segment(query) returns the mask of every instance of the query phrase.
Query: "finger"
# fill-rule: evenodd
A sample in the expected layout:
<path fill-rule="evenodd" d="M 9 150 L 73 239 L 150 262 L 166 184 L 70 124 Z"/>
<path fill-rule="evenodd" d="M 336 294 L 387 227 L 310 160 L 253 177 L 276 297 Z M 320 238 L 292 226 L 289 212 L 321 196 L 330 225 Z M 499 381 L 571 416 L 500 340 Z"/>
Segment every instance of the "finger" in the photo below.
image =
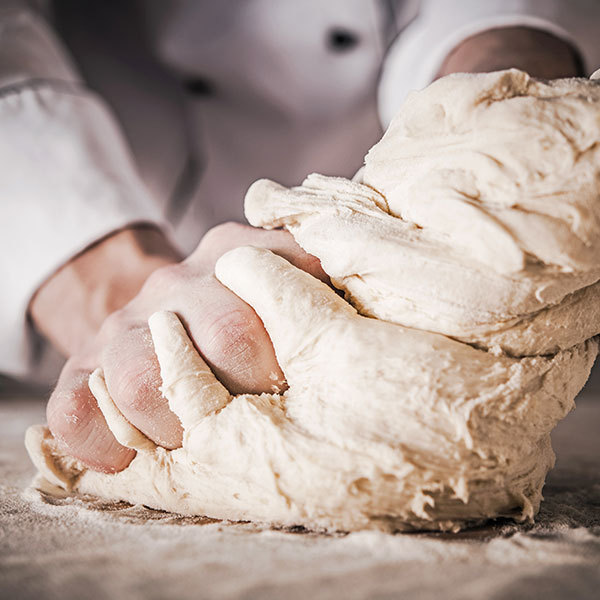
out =
<path fill-rule="evenodd" d="M 218 260 L 215 270 L 216 276 L 225 285 L 253 308 L 262 320 L 273 344 L 277 358 L 284 371 L 296 357 L 312 352 L 311 346 L 316 344 L 334 320 L 349 319 L 356 315 L 356 311 L 326 285 L 268 250 L 251 247 L 243 247 L 230 251 Z"/>
<path fill-rule="evenodd" d="M 97 368 L 90 376 L 89 381 L 89 387 L 96 399 L 109 428 L 117 440 L 120 444 L 134 450 L 153 451 L 157 446 L 141 432 L 127 421 L 114 403 L 108 391 L 102 370 Z"/>
<path fill-rule="evenodd" d="M 230 395 L 226 388 L 217 380 L 192 343 L 177 316 L 170 311 L 159 311 L 150 317 L 149 324 L 162 378 L 162 392 L 168 401 L 170 409 L 177 415 L 186 431 L 196 426 L 204 417 L 221 409 L 230 401 Z"/>
<path fill-rule="evenodd" d="M 132 325 L 118 321 L 107 326 L 111 329 L 102 356 L 102 365 L 108 393 L 126 420 L 153 442 L 168 449 L 173 449 L 181 446 L 182 428 L 178 418 L 169 408 L 168 403 L 160 391 L 161 382 L 160 371 L 148 327 L 144 324 Z"/>
<path fill-rule="evenodd" d="M 273 392 L 281 389 L 285 383 L 285 378 L 277 362 L 271 342 L 261 321 L 251 307 L 217 281 L 213 274 L 214 266 L 202 277 L 203 265 L 199 264 L 201 258 L 197 257 L 173 269 L 161 269 L 154 273 L 145 284 L 144 295 L 138 299 L 134 314 L 145 314 L 149 316 L 159 309 L 169 310 L 180 315 L 188 332 L 196 347 L 213 372 L 232 394 Z M 156 387 L 161 386 L 160 375 L 151 340 L 148 329 L 146 348 L 134 352 L 149 353 L 149 360 L 154 360 L 156 370 L 151 377 L 157 380 Z M 148 434 L 141 424 L 133 420 L 121 405 L 111 386 L 108 370 L 104 368 L 108 386 L 113 398 L 126 417 L 137 427 Z M 124 377 L 123 386 L 127 385 L 130 378 L 135 377 L 139 362 L 133 361 L 129 373 Z M 122 358 L 116 345 L 113 360 L 123 373 Z M 108 340 L 122 334 L 108 331 L 107 336 Z M 123 328 L 121 323 L 115 322 L 115 329 Z M 155 301 L 156 296 L 160 298 L 160 302 Z"/>
<path fill-rule="evenodd" d="M 256 313 L 243 301 L 211 276 L 204 279 L 203 288 L 198 290 L 196 303 L 203 313 L 194 315 L 182 307 L 168 306 L 186 318 L 186 326 L 197 347 L 219 380 L 224 383 L 231 393 L 249 393 L 280 392 L 285 386 L 285 379 L 274 353 L 271 341 Z M 301 269 L 321 280 L 330 283 L 317 258 L 305 252 L 287 231 L 267 231 L 235 223 L 226 223 L 211 230 L 203 239 L 196 252 L 187 260 L 184 268 L 193 272 L 199 269 L 207 270 L 212 274 L 216 260 L 228 250 L 243 245 L 251 245 L 268 248 Z"/>
<path fill-rule="evenodd" d="M 47 408 L 47 419 L 49 428 L 59 445 L 66 454 L 73 456 L 92 469 L 104 472 L 116 472 L 124 469 L 135 456 L 135 452 L 119 443 L 108 427 L 106 422 L 88 385 L 90 370 L 71 360 L 65 365 L 56 387 L 51 396 Z"/>
<path fill-rule="evenodd" d="M 252 308 L 218 281 L 212 274 L 205 278 L 196 289 L 187 291 L 187 299 L 171 303 L 167 308 L 180 315 L 185 315 L 184 323 L 196 347 L 217 378 L 232 394 L 274 392 L 279 391 L 285 386 L 285 378 L 277 362 L 271 341 L 260 319 Z"/>
<path fill-rule="evenodd" d="M 198 248 L 191 257 L 192 261 L 201 262 L 208 272 L 213 272 L 215 264 L 219 257 L 225 253 L 237 247 L 249 245 L 266 248 L 281 256 L 299 268 L 328 283 L 329 278 L 322 268 L 319 259 L 304 251 L 289 232 L 282 230 L 273 230 L 269 231 L 232 222 L 223 224 L 212 229 L 203 238 Z"/>

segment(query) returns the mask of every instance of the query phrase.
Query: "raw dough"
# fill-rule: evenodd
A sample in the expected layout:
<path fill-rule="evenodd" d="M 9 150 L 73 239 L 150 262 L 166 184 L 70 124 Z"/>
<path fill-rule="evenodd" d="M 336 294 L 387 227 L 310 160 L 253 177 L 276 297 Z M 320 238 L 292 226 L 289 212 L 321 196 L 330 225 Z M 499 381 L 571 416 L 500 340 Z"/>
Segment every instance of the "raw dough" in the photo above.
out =
<path fill-rule="evenodd" d="M 532 519 L 539 507 L 544 479 L 554 460 L 549 433 L 571 408 L 597 354 L 600 317 L 600 84 L 586 80 L 536 81 L 523 72 L 513 70 L 489 74 L 448 76 L 410 97 L 380 142 L 370 151 L 358 181 L 312 175 L 299 188 L 287 189 L 267 180 L 255 183 L 246 196 L 246 214 L 254 226 L 288 228 L 302 247 L 319 258 L 336 286 L 345 291 L 348 303 L 322 283 L 266 250 L 246 246 L 227 253 L 216 265 L 218 279 L 256 309 L 270 335 L 290 389 L 283 394 L 230 396 L 198 355 L 173 312 L 156 313 L 149 321 L 163 380 L 163 393 L 185 428 L 183 447 L 171 452 L 156 446 L 130 425 L 111 402 L 100 370 L 93 374 L 89 383 L 117 440 L 139 451 L 127 470 L 113 475 L 94 472 L 58 452 L 46 427 L 31 428 L 27 435 L 27 449 L 44 477 L 62 487 L 181 513 L 325 530 L 388 529 L 456 529 L 498 516 Z"/>

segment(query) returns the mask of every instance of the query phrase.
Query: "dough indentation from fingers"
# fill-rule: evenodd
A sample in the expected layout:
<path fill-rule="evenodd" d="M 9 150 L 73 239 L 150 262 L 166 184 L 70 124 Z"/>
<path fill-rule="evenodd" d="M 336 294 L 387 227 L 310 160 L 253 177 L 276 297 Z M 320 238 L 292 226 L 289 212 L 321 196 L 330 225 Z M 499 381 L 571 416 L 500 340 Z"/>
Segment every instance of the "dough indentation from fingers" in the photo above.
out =
<path fill-rule="evenodd" d="M 186 432 L 180 449 L 140 453 L 126 470 L 113 476 L 89 471 L 78 473 L 74 488 L 177 512 L 284 526 L 302 525 L 315 530 L 456 530 L 500 517 L 529 522 L 539 509 L 545 477 L 555 461 L 549 433 L 571 409 L 597 355 L 600 329 L 600 84 L 582 79 L 540 81 L 514 69 L 497 73 L 449 76 L 410 96 L 381 140 L 367 155 L 359 183 L 315 174 L 292 190 L 265 180 L 251 187 L 246 206 L 251 222 L 269 228 L 285 226 L 308 254 L 317 257 L 345 300 L 320 281 L 269 250 L 250 246 L 229 250 L 216 264 L 216 276 L 240 300 L 248 303 L 264 323 L 290 387 L 283 394 L 229 394 L 200 355 L 177 316 L 170 312 L 155 313 L 150 322 L 164 393 Z M 185 325 L 202 353 L 202 334 L 191 321 Z M 36 443 L 45 451 L 37 431 L 29 437 Z"/>

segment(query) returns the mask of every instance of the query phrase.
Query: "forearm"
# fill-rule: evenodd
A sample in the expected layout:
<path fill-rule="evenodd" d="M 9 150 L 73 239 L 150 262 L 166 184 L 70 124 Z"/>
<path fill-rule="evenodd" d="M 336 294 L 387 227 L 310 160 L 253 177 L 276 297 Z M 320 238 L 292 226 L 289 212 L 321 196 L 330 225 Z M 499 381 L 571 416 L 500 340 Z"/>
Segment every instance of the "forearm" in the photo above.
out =
<path fill-rule="evenodd" d="M 548 79 L 583 75 L 581 60 L 577 51 L 566 41 L 550 33 L 528 27 L 506 27 L 497 29 L 491 29 L 468 38 L 455 47 L 446 58 L 437 75 L 439 77 L 455 72 L 489 72 L 513 67 L 521 69 L 538 78 Z"/>
<path fill-rule="evenodd" d="M 151 226 L 141 226 L 126 229 L 113 233 L 88 248 L 63 266 L 40 287 L 32 298 L 29 308 L 29 314 L 36 328 L 65 356 L 69 356 L 81 350 L 86 341 L 93 337 L 106 317 L 126 304 L 139 290 L 148 276 L 159 267 L 179 261 L 181 257 L 160 230 Z"/>

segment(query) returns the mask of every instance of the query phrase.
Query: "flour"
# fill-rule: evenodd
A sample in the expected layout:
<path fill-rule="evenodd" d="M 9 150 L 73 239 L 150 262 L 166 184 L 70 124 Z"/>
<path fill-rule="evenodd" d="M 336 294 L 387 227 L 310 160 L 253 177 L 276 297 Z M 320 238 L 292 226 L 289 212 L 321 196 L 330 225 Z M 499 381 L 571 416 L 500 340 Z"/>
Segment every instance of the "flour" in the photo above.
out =
<path fill-rule="evenodd" d="M 117 440 L 139 451 L 129 467 L 118 474 L 100 474 L 61 454 L 45 427 L 31 428 L 27 435 L 27 448 L 44 478 L 61 487 L 185 514 L 322 530 L 423 529 L 455 530 L 499 516 L 530 521 L 539 509 L 544 479 L 554 460 L 549 434 L 572 407 L 597 355 L 600 318 L 600 85 L 583 79 L 537 82 L 518 70 L 488 74 L 448 76 L 409 98 L 382 139 L 369 153 L 358 181 L 312 175 L 298 188 L 287 189 L 265 179 L 254 184 L 246 196 L 246 213 L 251 224 L 267 228 L 285 226 L 304 249 L 318 258 L 345 300 L 328 287 L 267 250 L 248 247 L 227 252 L 216 264 L 217 278 L 256 310 L 269 334 L 289 386 L 286 393 L 231 396 L 202 361 L 173 312 L 156 313 L 149 322 L 163 381 L 162 391 L 184 427 L 183 447 L 170 451 L 156 446 L 125 420 L 110 399 L 100 370 L 94 373 L 89 384 Z"/>

